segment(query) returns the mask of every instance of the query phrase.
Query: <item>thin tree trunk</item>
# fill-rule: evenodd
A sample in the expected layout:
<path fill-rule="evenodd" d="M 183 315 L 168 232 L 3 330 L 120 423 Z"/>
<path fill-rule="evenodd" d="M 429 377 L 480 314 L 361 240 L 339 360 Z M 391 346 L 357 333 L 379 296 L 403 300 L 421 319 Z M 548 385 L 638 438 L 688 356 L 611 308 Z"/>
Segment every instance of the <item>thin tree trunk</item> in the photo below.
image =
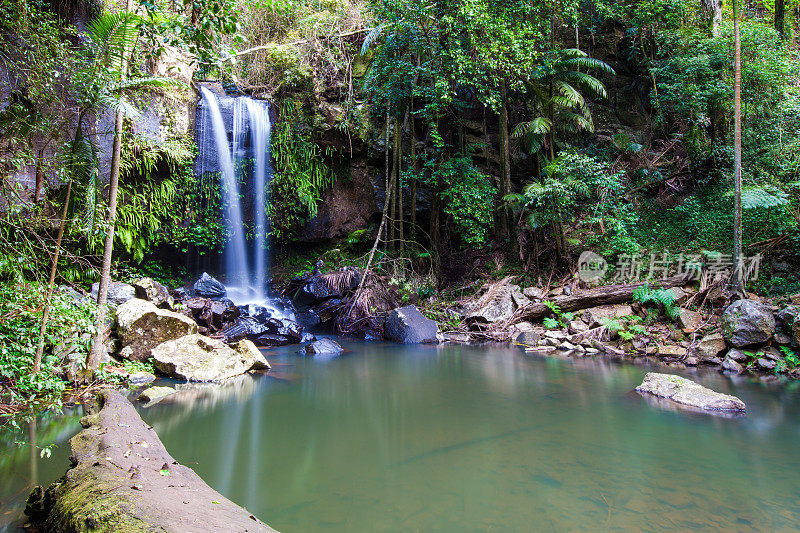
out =
<path fill-rule="evenodd" d="M 733 247 L 734 270 L 731 280 L 731 287 L 735 294 L 743 294 L 743 288 L 741 276 L 743 263 L 742 248 L 742 148 L 741 143 L 742 129 L 741 96 L 741 48 L 739 26 L 738 0 L 733 0 L 734 32 L 734 171 L 735 194 L 734 199 L 734 224 Z"/>
<path fill-rule="evenodd" d="M 500 151 L 501 165 L 500 188 L 500 225 L 502 229 L 501 237 L 510 236 L 509 229 L 510 226 L 508 212 L 504 198 L 510 191 L 510 153 L 508 123 L 507 88 L 505 81 L 503 81 L 501 87 L 501 104 L 499 121 L 500 133 Z"/>
<path fill-rule="evenodd" d="M 785 25 L 784 21 L 785 17 L 785 4 L 784 0 L 775 0 L 774 8 L 775 6 L 774 25 L 775 29 L 779 34 L 782 39 L 785 38 Z"/>
<path fill-rule="evenodd" d="M 390 175 L 390 185 L 392 192 L 390 200 L 388 228 L 387 249 L 393 251 L 395 248 L 396 230 L 396 210 L 397 206 L 396 197 L 396 159 L 397 149 L 396 144 L 398 125 L 396 118 L 394 124 L 394 136 L 392 144 L 392 163 Z M 387 140 L 388 143 L 388 135 Z"/>
<path fill-rule="evenodd" d="M 407 109 L 405 116 L 403 126 L 396 138 L 397 154 L 397 187 L 398 209 L 398 227 L 399 249 L 401 253 L 404 251 L 405 245 L 404 212 L 405 214 L 404 205 L 401 166 L 402 168 L 402 133 L 408 125 L 409 115 Z"/>
<path fill-rule="evenodd" d="M 410 237 L 412 241 L 416 241 L 417 231 L 417 177 L 418 167 L 416 147 L 417 139 L 415 125 L 413 115 L 413 98 L 412 101 L 412 114 L 410 118 L 411 152 L 412 174 L 410 186 Z"/>
<path fill-rule="evenodd" d="M 72 179 L 69 179 L 66 194 L 64 205 L 62 210 L 59 229 L 58 233 L 49 276 L 48 287 L 46 295 L 36 351 L 33 366 L 33 373 L 37 374 L 40 370 L 45 340 L 47 326 L 49 321 L 51 302 L 57 270 L 57 266 L 64 232 L 69 203 L 71 197 Z"/>
<path fill-rule="evenodd" d="M 387 206 L 387 214 L 391 204 L 390 183 L 390 161 L 389 156 L 390 150 L 389 146 L 390 130 L 390 123 L 387 109 L 385 132 L 385 190 Z M 381 223 L 381 227 L 385 233 L 383 237 L 384 246 L 384 250 L 386 250 L 389 242 L 389 225 Z"/>
<path fill-rule="evenodd" d="M 43 162 L 44 152 L 45 148 L 43 147 L 38 151 L 35 175 L 35 180 L 34 203 L 38 203 L 41 198 L 41 192 L 43 188 L 44 180 L 44 175 Z"/>
<path fill-rule="evenodd" d="M 114 241 L 121 158 L 121 148 L 124 118 L 122 112 L 118 111 L 115 117 L 115 124 L 110 171 L 107 231 L 104 243 L 103 260 L 98 290 L 97 307 L 97 313 L 95 321 L 95 335 L 91 349 L 87 359 L 85 380 L 90 380 L 94 373 L 99 367 L 102 354 L 105 348 L 105 338 L 108 334 L 106 317 L 108 312 L 106 308 Z M 128 58 L 131 51 L 126 49 L 123 53 L 121 76 L 124 82 L 128 66 Z M 133 4 L 132 0 L 127 0 L 126 11 L 131 13 Z"/>

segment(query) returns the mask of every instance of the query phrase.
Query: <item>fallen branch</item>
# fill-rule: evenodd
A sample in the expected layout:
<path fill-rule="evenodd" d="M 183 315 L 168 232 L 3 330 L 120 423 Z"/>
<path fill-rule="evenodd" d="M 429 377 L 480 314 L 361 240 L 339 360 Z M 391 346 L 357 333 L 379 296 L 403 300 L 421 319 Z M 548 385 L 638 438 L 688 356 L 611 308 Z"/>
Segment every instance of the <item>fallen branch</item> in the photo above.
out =
<path fill-rule="evenodd" d="M 664 289 L 684 286 L 689 284 L 693 281 L 685 277 L 671 277 L 662 280 L 605 286 L 580 292 L 569 296 L 556 297 L 550 301 L 563 312 L 572 312 L 596 306 L 625 303 L 632 300 L 634 290 L 647 284 L 659 285 Z M 518 312 L 515 322 L 526 320 L 532 321 L 541 319 L 550 314 L 552 310 L 543 302 L 527 305 Z"/>

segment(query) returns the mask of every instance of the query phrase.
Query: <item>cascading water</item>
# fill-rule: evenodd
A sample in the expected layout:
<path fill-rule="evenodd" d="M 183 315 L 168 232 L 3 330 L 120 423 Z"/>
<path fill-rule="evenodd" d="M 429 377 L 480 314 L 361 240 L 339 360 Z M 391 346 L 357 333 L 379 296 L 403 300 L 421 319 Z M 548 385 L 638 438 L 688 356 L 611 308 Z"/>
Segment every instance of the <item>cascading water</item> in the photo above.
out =
<path fill-rule="evenodd" d="M 267 185 L 272 175 L 269 152 L 271 129 L 268 103 L 245 97 L 219 97 L 206 88 L 201 88 L 202 98 L 206 112 L 200 114 L 199 119 L 207 122 L 198 128 L 201 156 L 200 173 L 216 170 L 222 177 L 224 213 L 229 240 L 224 249 L 225 280 L 229 297 L 238 304 L 253 303 L 268 305 L 267 290 L 268 255 L 267 238 Z M 252 200 L 252 220 L 254 237 L 248 243 L 243 200 Z M 247 172 L 249 160 L 253 160 L 252 173 Z M 216 168 L 206 160 L 215 156 Z M 211 138 L 208 138 L 207 130 L 210 125 Z"/>

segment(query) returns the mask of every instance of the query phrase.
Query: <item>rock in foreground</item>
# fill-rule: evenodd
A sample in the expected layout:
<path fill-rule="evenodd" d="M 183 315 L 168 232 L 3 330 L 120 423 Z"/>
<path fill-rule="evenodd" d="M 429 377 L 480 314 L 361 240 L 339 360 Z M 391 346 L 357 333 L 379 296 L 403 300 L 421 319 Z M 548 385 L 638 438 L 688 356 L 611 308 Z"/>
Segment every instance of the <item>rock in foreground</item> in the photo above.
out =
<path fill-rule="evenodd" d="M 196 334 L 192 334 L 160 344 L 152 350 L 153 364 L 159 371 L 169 376 L 187 381 L 200 382 L 220 381 L 243 374 L 251 370 L 268 370 L 270 367 L 263 355 L 248 341 L 240 341 L 235 351 L 220 340 Z"/>
<path fill-rule="evenodd" d="M 775 320 L 771 311 L 768 307 L 758 302 L 751 300 L 742 299 L 734 302 L 725 310 L 721 318 L 721 328 L 724 338 L 733 346 L 739 348 L 768 341 L 775 332 L 776 328 Z"/>
<path fill-rule="evenodd" d="M 438 327 L 435 321 L 425 318 L 413 304 L 405 307 L 396 309 L 389 313 L 384 326 L 384 333 L 387 338 L 396 342 L 406 344 L 433 343 L 438 342 Z"/>
<path fill-rule="evenodd" d="M 128 400 L 115 391 L 105 390 L 99 394 L 96 414 L 85 417 L 80 421 L 86 429 L 71 439 L 71 455 L 75 465 L 60 479 L 45 490 L 37 486 L 28 498 L 26 513 L 40 530 L 56 532 L 77 531 L 112 532 L 127 531 L 205 532 L 210 531 L 250 532 L 270 532 L 274 530 L 208 486 L 193 470 L 176 462 L 169 454 L 154 431 L 142 420 Z"/>
<path fill-rule="evenodd" d="M 746 408 L 745 404 L 739 398 L 713 391 L 685 378 L 674 375 L 655 373 L 648 373 L 645 377 L 642 384 L 635 388 L 637 392 L 646 393 L 670 400 L 676 403 L 705 410 L 744 412 Z"/>

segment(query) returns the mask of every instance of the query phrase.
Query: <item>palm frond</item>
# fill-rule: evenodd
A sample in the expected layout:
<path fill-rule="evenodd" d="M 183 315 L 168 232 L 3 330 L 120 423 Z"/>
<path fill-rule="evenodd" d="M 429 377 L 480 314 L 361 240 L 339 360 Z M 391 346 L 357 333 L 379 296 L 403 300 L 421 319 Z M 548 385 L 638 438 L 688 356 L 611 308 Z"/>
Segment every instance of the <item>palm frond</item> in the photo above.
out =
<path fill-rule="evenodd" d="M 360 51 L 361 55 L 366 55 L 371 47 L 382 33 L 385 27 L 384 25 L 380 25 L 372 28 L 365 38 Z"/>
<path fill-rule="evenodd" d="M 89 25 L 89 35 L 96 52 L 103 62 L 117 71 L 121 70 L 126 52 L 134 47 L 138 38 L 138 32 L 141 19 L 134 13 L 124 11 L 116 13 L 107 12 L 94 19 Z"/>
<path fill-rule="evenodd" d="M 139 89 L 176 88 L 185 89 L 189 87 L 186 83 L 175 79 L 165 77 L 153 76 L 134 78 L 123 81 L 116 84 L 113 90 L 116 92 L 123 92 L 130 89 Z"/>

